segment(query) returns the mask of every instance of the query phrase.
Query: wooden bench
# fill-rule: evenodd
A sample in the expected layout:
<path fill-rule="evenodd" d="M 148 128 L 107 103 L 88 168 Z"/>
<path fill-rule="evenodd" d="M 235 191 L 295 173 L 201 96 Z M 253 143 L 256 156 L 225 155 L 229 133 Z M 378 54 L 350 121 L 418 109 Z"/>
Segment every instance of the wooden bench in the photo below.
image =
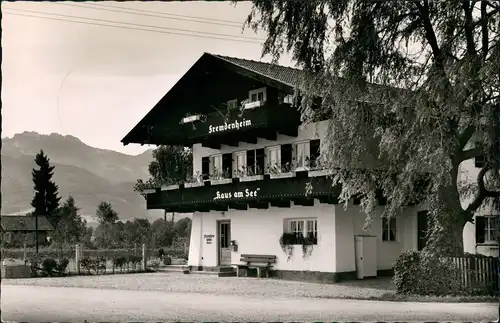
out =
<path fill-rule="evenodd" d="M 245 277 L 247 274 L 246 269 L 257 269 L 257 275 L 260 279 L 262 276 L 262 271 L 266 272 L 266 277 L 269 277 L 269 269 L 276 263 L 277 257 L 274 255 L 269 255 L 247 254 L 242 254 L 240 260 L 246 264 L 239 264 L 235 265 L 237 268 L 237 276 L 240 277 L 240 270 L 243 269 L 245 270 Z"/>

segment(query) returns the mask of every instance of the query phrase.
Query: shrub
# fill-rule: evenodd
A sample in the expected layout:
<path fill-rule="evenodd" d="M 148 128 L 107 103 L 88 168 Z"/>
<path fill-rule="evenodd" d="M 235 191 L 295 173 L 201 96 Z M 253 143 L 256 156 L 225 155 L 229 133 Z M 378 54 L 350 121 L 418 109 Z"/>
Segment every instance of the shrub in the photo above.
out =
<path fill-rule="evenodd" d="M 66 272 L 67 267 L 69 264 L 69 260 L 67 258 L 63 258 L 58 261 L 57 269 L 61 274 Z"/>
<path fill-rule="evenodd" d="M 412 251 L 406 251 L 399 256 L 394 265 L 394 282 L 396 286 L 397 293 L 407 295 L 411 294 L 418 295 L 431 296 L 456 295 L 469 293 L 462 286 L 459 270 L 450 262 L 445 258 L 441 258 L 428 253 L 424 253 Z"/>
<path fill-rule="evenodd" d="M 42 275 L 51 277 L 57 275 L 57 273 L 56 271 L 58 267 L 57 261 L 55 259 L 51 258 L 47 258 L 42 261 Z"/>
<path fill-rule="evenodd" d="M 90 275 L 93 268 L 93 259 L 92 259 L 89 257 L 83 257 L 80 262 L 80 265 L 86 270 L 87 270 L 88 275 L 89 273 Z"/>
<path fill-rule="evenodd" d="M 153 259 L 148 262 L 148 269 L 158 270 L 158 269 L 160 266 L 160 260 L 158 259 Z"/>
<path fill-rule="evenodd" d="M 396 288 L 397 293 L 406 295 L 410 294 L 414 294 L 418 288 L 417 286 L 420 284 L 421 277 L 420 262 L 420 253 L 413 251 L 405 251 L 397 258 L 394 267 L 394 281 Z"/>

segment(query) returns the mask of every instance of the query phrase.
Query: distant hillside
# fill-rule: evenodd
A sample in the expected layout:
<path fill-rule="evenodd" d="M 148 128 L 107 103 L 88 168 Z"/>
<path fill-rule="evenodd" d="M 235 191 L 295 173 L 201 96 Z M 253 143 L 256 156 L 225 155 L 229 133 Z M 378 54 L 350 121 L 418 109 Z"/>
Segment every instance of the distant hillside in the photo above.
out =
<path fill-rule="evenodd" d="M 4 138 L 2 150 L 2 190 L 3 196 L 2 213 L 7 214 L 27 211 L 31 208 L 30 203 L 33 196 L 33 187 L 31 173 L 34 166 L 34 157 L 42 148 L 49 157 L 55 168 L 54 179 L 59 186 L 61 196 L 65 199 L 69 194 L 73 195 L 82 214 L 88 216 L 94 216 L 96 208 L 99 202 L 104 201 L 110 202 L 119 214 L 120 218 L 125 220 L 137 217 L 154 219 L 162 216 L 162 211 L 146 211 L 144 198 L 132 190 L 137 178 L 147 179 L 147 166 L 152 158 L 150 149 L 142 154 L 135 156 L 128 155 L 113 151 L 100 149 L 88 146 L 75 137 L 56 134 L 42 135 L 32 132 L 26 132 L 21 134 L 17 134 L 12 138 Z"/>

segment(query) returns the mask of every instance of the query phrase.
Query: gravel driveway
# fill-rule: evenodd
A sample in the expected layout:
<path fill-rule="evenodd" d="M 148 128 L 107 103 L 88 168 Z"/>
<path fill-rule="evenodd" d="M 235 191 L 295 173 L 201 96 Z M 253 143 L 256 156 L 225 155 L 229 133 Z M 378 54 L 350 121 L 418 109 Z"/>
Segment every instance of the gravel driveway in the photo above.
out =
<path fill-rule="evenodd" d="M 369 280 L 364 282 L 329 284 L 319 284 L 270 279 L 231 277 L 220 278 L 209 275 L 187 275 L 180 273 L 148 273 L 144 274 L 128 274 L 96 276 L 78 276 L 59 278 L 39 278 L 2 280 L 2 284 L 9 285 L 29 285 L 63 287 L 71 287 L 155 291 L 185 293 L 206 293 L 211 294 L 273 297 L 284 297 L 288 298 L 301 297 L 330 298 L 358 298 L 365 299 L 380 296 L 388 292 L 392 292 L 392 284 L 387 280 Z"/>

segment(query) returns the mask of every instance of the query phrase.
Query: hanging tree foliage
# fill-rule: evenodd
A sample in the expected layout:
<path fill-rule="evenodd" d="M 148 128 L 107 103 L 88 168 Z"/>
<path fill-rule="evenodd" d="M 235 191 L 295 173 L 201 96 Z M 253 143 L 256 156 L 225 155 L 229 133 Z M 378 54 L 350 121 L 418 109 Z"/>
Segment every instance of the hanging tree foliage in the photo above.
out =
<path fill-rule="evenodd" d="M 420 197 L 427 202 L 433 223 L 428 248 L 438 248 L 443 254 L 459 254 L 463 252 L 462 229 L 484 202 L 498 197 L 498 182 L 500 139 L 499 73 L 500 69 L 499 16 L 500 5 L 499 1 L 413 0 L 382 1 L 360 0 L 320 1 L 255 0 L 246 24 L 256 29 L 264 28 L 267 33 L 262 55 L 269 54 L 276 60 L 286 51 L 292 53 L 294 59 L 307 74 L 297 87 L 303 119 L 306 124 L 325 117 L 329 118 L 322 160 L 326 166 L 335 170 L 334 183 L 342 185 L 341 199 L 346 201 L 356 194 L 361 194 L 363 208 L 369 220 L 374 210 L 376 189 L 381 188 L 388 201 L 384 214 L 391 216 Z M 484 155 L 485 164 L 471 187 L 458 182 L 461 162 Z M 460 198 L 472 201 L 462 207 Z"/>

